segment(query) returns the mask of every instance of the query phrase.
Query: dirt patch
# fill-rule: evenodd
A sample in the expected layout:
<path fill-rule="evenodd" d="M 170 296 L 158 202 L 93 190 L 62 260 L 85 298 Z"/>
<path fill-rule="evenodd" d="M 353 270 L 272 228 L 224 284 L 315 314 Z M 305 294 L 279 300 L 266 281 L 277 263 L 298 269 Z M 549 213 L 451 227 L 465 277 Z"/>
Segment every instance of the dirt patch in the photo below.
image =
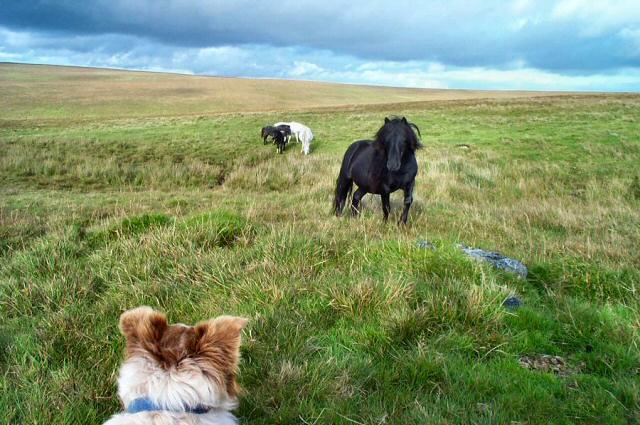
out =
<path fill-rule="evenodd" d="M 552 373 L 560 377 L 566 377 L 572 374 L 578 373 L 585 367 L 584 362 L 574 366 L 570 366 L 565 359 L 559 356 L 545 355 L 540 355 L 538 356 L 521 356 L 518 363 L 524 368 L 537 371 Z"/>

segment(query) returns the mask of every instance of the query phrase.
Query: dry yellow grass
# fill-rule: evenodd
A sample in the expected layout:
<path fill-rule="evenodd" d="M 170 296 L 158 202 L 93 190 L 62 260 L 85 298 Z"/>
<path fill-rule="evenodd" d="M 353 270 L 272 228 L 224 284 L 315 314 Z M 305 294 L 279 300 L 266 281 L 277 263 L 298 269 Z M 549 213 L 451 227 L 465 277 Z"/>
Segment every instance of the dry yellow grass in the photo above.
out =
<path fill-rule="evenodd" d="M 480 99 L 506 99 L 557 95 L 557 92 L 456 90 L 400 88 L 284 80 L 229 78 L 162 73 L 41 65 L 27 65 L 0 63 L 0 119 L 67 118 L 120 118 L 146 116 L 204 115 L 218 113 L 284 111 L 295 111 L 377 104 Z"/>

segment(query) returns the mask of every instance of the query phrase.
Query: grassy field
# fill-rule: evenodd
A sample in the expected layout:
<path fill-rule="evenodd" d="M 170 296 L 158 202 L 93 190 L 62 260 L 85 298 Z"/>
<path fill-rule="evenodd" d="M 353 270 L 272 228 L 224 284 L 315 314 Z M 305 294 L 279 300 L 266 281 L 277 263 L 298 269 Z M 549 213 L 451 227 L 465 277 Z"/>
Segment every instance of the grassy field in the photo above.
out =
<path fill-rule="evenodd" d="M 125 309 L 144 304 L 164 310 L 172 321 L 191 323 L 224 313 L 250 317 L 243 347 L 240 380 L 245 390 L 237 413 L 243 423 L 423 424 L 586 423 L 632 424 L 640 422 L 640 253 L 640 95 L 564 95 L 540 97 L 524 93 L 444 93 L 428 102 L 431 92 L 304 83 L 221 79 L 80 69 L 1 65 L 0 78 L 0 423 L 98 423 L 120 409 L 115 382 L 125 343 L 117 330 L 117 318 Z M 421 127 L 425 148 L 418 153 L 420 168 L 409 226 L 397 228 L 402 195 L 392 195 L 392 221 L 382 226 L 379 198 L 367 195 L 360 219 L 332 217 L 329 206 L 343 150 L 355 139 L 371 137 L 390 114 L 406 116 Z M 280 157 L 273 146 L 263 146 L 258 134 L 263 124 L 292 119 L 308 124 L 317 136 L 308 157 L 292 145 Z M 501 252 L 524 262 L 531 272 L 525 281 L 468 259 L 455 248 L 456 242 Z M 562 356 L 568 368 L 562 375 L 523 368 L 518 360 L 545 354 Z M 508 296 L 519 296 L 524 306 L 510 311 L 501 305 Z M 290 88 L 280 112 L 275 112 L 282 88 Z M 227 82 L 251 87 L 243 92 L 223 88 Z M 422 239 L 436 244 L 436 251 L 417 248 Z M 126 90 L 126 81 L 134 81 L 137 89 Z"/>

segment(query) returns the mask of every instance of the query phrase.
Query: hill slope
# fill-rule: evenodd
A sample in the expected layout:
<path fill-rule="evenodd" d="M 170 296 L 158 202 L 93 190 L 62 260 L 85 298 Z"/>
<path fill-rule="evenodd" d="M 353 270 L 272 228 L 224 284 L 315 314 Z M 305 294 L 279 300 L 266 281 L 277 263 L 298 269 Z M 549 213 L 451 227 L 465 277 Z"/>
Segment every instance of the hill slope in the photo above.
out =
<path fill-rule="evenodd" d="M 549 95 L 554 93 L 503 91 L 438 90 L 396 88 L 279 80 L 227 78 L 73 67 L 0 63 L 0 119 L 43 118 L 130 117 L 156 115 L 176 115 L 238 112 L 291 111 L 305 110 L 314 108 L 427 101 L 491 98 L 511 98 Z"/>

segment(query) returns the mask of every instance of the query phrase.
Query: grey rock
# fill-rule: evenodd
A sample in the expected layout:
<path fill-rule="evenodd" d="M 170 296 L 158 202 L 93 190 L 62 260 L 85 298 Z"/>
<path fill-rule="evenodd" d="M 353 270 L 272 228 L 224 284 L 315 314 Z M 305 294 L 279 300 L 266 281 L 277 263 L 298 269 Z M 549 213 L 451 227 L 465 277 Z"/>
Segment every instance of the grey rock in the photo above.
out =
<path fill-rule="evenodd" d="M 457 246 L 469 256 L 475 259 L 488 262 L 498 269 L 508 272 L 515 273 L 524 279 L 527 277 L 528 271 L 527 267 L 519 261 L 505 256 L 496 252 L 487 251 L 477 248 L 473 248 L 460 244 Z"/>
<path fill-rule="evenodd" d="M 419 240 L 416 245 L 417 245 L 418 248 L 423 249 L 436 250 L 436 246 L 430 242 L 425 240 Z"/>
<path fill-rule="evenodd" d="M 518 297 L 512 296 L 504 300 L 504 301 L 502 305 L 506 308 L 512 310 L 514 310 L 522 306 L 522 302 Z"/>

